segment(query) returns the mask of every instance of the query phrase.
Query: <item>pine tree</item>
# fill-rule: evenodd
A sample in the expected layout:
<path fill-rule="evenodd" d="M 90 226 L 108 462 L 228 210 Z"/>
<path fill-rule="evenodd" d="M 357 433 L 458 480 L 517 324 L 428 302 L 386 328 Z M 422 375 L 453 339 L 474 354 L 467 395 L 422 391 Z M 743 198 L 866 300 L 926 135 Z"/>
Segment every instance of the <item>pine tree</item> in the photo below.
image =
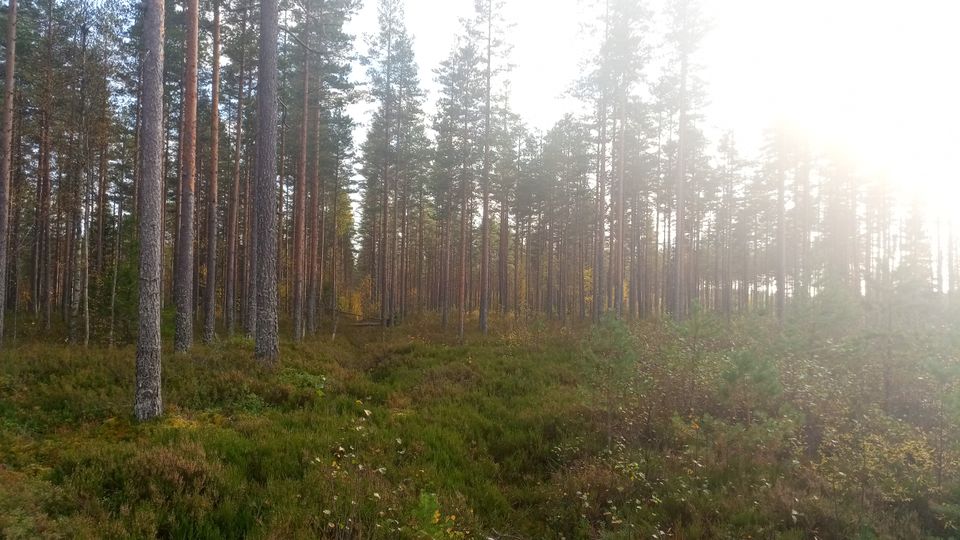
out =
<path fill-rule="evenodd" d="M 241 9 L 238 34 L 239 50 L 237 54 L 237 87 L 235 115 L 233 164 L 233 170 L 226 228 L 226 270 L 224 290 L 224 314 L 228 335 L 232 336 L 235 332 L 237 315 L 236 303 L 238 291 L 240 265 L 239 258 L 239 246 L 242 169 L 242 157 L 244 149 L 244 111 L 246 75 L 246 41 L 248 37 L 247 24 L 249 13 L 249 4 L 245 2 Z"/>
<path fill-rule="evenodd" d="M 293 336 L 295 341 L 300 341 L 304 338 L 305 324 L 304 318 L 306 261 L 305 254 L 305 237 L 307 169 L 310 114 L 310 65 L 307 44 L 310 13 L 306 12 L 304 30 L 300 38 L 303 56 L 302 65 L 302 100 L 299 153 L 294 194 L 293 279 Z"/>
<path fill-rule="evenodd" d="M 181 176 L 179 206 L 176 267 L 174 281 L 176 308 L 174 348 L 176 352 L 186 352 L 192 345 L 193 339 L 194 229 L 194 203 L 196 168 L 196 135 L 199 15 L 198 0 L 187 0 L 186 13 L 186 54 L 184 79 L 183 130 L 180 157 Z"/>
<path fill-rule="evenodd" d="M 219 138 L 220 125 L 219 121 L 220 71 L 220 0 L 213 0 L 213 25 L 211 101 L 209 194 L 208 192 L 206 287 L 204 335 L 204 342 L 209 343 L 214 340 L 216 322 L 216 292 L 218 208 Z"/>
<path fill-rule="evenodd" d="M 464 324 L 468 309 L 467 274 L 468 252 L 472 250 L 468 238 L 468 230 L 471 225 L 470 201 L 473 197 L 474 183 L 482 157 L 481 127 L 483 115 L 482 108 L 484 83 L 479 66 L 481 57 L 475 42 L 462 36 L 448 58 L 437 72 L 438 81 L 441 86 L 437 129 L 449 139 L 442 144 L 449 147 L 451 168 L 445 169 L 455 182 L 455 192 L 459 207 L 458 253 L 459 257 L 457 294 L 458 316 L 458 336 L 462 340 L 464 336 Z M 449 240 L 451 231 L 447 231 L 448 249 L 453 244 Z M 451 200 L 448 212 L 456 206 Z M 466 34 L 471 34 L 468 26 Z"/>
<path fill-rule="evenodd" d="M 408 290 L 408 226 L 409 198 L 413 188 L 424 181 L 423 156 L 426 139 L 423 132 L 422 107 L 423 94 L 420 88 L 412 45 L 403 21 L 403 4 L 397 0 L 382 0 L 379 5 L 379 32 L 370 43 L 370 49 L 365 59 L 372 84 L 372 96 L 379 104 L 364 146 L 363 174 L 365 181 L 364 219 L 367 232 L 364 246 L 365 258 L 375 262 L 369 266 L 375 276 L 382 324 L 389 325 L 398 321 L 405 309 Z"/>
<path fill-rule="evenodd" d="M 136 391 L 135 414 L 138 420 L 149 420 L 162 414 L 161 377 L 160 299 L 161 293 L 160 273 L 161 261 L 161 229 L 163 194 L 161 181 L 162 133 L 162 112 L 163 106 L 162 77 L 164 62 L 164 17 L 163 0 L 146 0 L 144 4 L 143 119 L 140 141 L 143 164 L 139 194 L 140 292 L 139 332 L 137 344 Z"/>
<path fill-rule="evenodd" d="M 503 23 L 501 16 L 504 2 L 497 0 L 475 0 L 475 8 L 477 21 L 473 28 L 482 56 L 484 87 L 482 146 L 483 150 L 480 183 L 482 201 L 481 210 L 481 240 L 479 294 L 479 325 L 482 333 L 486 334 L 488 330 L 488 315 L 490 299 L 490 223 L 491 171 L 494 165 L 492 130 L 493 107 L 492 86 L 494 77 L 503 70 L 496 62 L 502 62 L 500 56 L 505 54 L 505 46 L 502 39 Z"/>
<path fill-rule="evenodd" d="M 692 57 L 706 33 L 706 27 L 698 0 L 672 0 L 668 7 L 671 28 L 668 35 L 668 39 L 676 55 L 677 71 L 677 107 L 678 113 L 675 176 L 675 242 L 674 249 L 672 313 L 677 318 L 683 318 L 688 315 L 695 297 L 693 293 L 696 286 L 691 269 L 694 259 L 691 250 L 691 237 L 694 233 L 688 216 L 693 193 L 690 193 L 692 157 L 696 154 L 690 117 L 696 108 L 698 99 L 697 80 L 691 72 Z"/>
<path fill-rule="evenodd" d="M 258 263 L 256 267 L 256 338 L 255 351 L 257 359 L 267 365 L 275 364 L 279 358 L 278 338 L 277 285 L 276 267 L 277 253 L 276 229 L 277 121 L 277 67 L 278 9 L 276 0 L 261 0 L 260 39 L 258 70 L 257 110 L 258 128 L 256 135 L 257 159 L 256 163 L 255 210 L 257 243 L 256 256 Z"/>
<path fill-rule="evenodd" d="M 7 279 L 8 253 L 8 245 L 11 198 L 10 180 L 12 155 L 11 151 L 14 108 L 14 76 L 16 65 L 17 0 L 9 0 L 7 15 L 7 28 L 6 61 L 4 95 L 2 115 L 0 122 L 0 168 L 0 343 L 2 343 L 4 334 L 4 313 L 6 309 Z M 17 264 L 14 256 L 12 263 Z"/>

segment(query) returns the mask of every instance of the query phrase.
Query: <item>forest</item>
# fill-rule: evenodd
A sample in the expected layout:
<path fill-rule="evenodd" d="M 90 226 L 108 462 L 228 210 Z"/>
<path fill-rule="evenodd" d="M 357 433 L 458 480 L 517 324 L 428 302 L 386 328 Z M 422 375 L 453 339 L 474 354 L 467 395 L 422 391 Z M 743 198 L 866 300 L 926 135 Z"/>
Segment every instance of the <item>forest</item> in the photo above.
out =
<path fill-rule="evenodd" d="M 702 59 L 715 25 L 708 0 L 582 0 L 580 30 L 590 46 L 567 87 L 542 90 L 574 104 L 546 130 L 530 124 L 512 96 L 515 34 L 510 7 L 528 0 L 470 0 L 459 19 L 452 45 L 438 65 L 422 66 L 406 13 L 421 0 L 3 0 L 0 25 L 5 60 L 0 132 L 0 538 L 428 538 L 433 539 L 960 538 L 960 240 L 949 212 L 937 213 L 919 192 L 788 122 L 772 118 L 753 149 L 733 127 L 713 128 L 710 77 Z"/>

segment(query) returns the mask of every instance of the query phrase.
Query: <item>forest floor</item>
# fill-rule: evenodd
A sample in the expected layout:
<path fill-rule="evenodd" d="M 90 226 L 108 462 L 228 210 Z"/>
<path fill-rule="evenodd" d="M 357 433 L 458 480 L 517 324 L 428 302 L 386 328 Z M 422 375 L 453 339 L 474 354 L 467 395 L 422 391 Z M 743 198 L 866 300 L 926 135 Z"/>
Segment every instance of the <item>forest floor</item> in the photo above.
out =
<path fill-rule="evenodd" d="M 592 330 L 564 330 L 544 323 L 522 330 L 505 325 L 489 337 L 470 336 L 463 347 L 431 324 L 410 324 L 391 330 L 348 328 L 331 344 L 328 337 L 282 346 L 280 368 L 267 371 L 252 361 L 249 342 L 239 339 L 198 347 L 188 356 L 164 355 L 164 418 L 143 424 L 132 422 L 134 350 L 25 343 L 0 354 L 0 538 L 68 537 L 273 538 L 766 538 L 951 536 L 951 494 L 907 465 L 897 465 L 899 444 L 913 447 L 911 459 L 932 466 L 922 452 L 927 437 L 888 427 L 890 461 L 878 461 L 876 479 L 843 450 L 855 444 L 830 431 L 834 421 L 821 412 L 813 423 L 793 376 L 776 358 L 786 355 L 782 340 L 735 340 L 738 331 L 709 324 L 681 327 L 661 323 L 605 324 Z M 805 438 L 834 438 L 834 449 L 812 456 Z M 816 373 L 826 384 L 839 373 Z M 833 399 L 830 386 L 814 400 Z M 749 355 L 746 350 L 766 350 L 770 355 Z"/>

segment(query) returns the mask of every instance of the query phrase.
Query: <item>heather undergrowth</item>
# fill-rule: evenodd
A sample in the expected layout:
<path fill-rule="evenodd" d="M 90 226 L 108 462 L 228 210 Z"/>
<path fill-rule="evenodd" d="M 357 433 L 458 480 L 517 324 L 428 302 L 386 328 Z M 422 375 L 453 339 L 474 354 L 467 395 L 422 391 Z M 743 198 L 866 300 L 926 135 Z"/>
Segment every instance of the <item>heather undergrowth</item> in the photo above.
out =
<path fill-rule="evenodd" d="M 471 336 L 460 346 L 428 319 L 388 330 L 348 328 L 332 344 L 327 336 L 296 345 L 284 343 L 280 368 L 266 371 L 251 360 L 250 344 L 239 338 L 197 348 L 188 356 L 164 356 L 164 418 L 140 425 L 132 422 L 133 350 L 22 343 L 0 355 L 0 537 L 342 538 L 874 538 L 955 536 L 958 516 L 956 370 L 952 367 L 958 341 L 950 328 L 930 329 L 940 339 L 903 340 L 896 355 L 877 355 L 862 331 L 807 327 L 802 316 L 783 329 L 760 317 L 727 322 L 697 315 L 684 324 L 606 322 L 592 328 L 562 329 L 549 322 L 518 325 L 503 320 L 490 337 Z M 885 395 L 884 377 L 895 378 L 897 393 Z"/>

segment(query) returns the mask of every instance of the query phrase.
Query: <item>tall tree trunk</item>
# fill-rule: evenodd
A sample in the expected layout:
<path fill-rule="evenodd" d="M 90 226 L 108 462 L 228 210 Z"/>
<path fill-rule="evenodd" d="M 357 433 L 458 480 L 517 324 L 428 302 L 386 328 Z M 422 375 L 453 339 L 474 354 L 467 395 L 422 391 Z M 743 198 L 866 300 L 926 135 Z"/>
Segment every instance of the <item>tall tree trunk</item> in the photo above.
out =
<path fill-rule="evenodd" d="M 217 259 L 218 201 L 219 146 L 220 116 L 219 107 L 220 85 L 220 0 L 214 0 L 212 79 L 211 88 L 211 139 L 209 192 L 208 197 L 206 278 L 205 319 L 203 337 L 205 344 L 214 340 L 216 321 L 216 281 Z"/>
<path fill-rule="evenodd" d="M 260 362 L 269 365 L 275 364 L 279 356 L 278 341 L 276 260 L 277 256 L 276 229 L 277 122 L 278 36 L 278 15 L 277 0 L 261 0 L 261 30 L 259 51 L 257 116 L 258 124 L 257 139 L 256 216 L 258 241 L 256 258 L 261 262 L 257 265 L 257 313 L 255 355 Z"/>
<path fill-rule="evenodd" d="M 315 118 L 315 155 L 311 162 L 312 170 L 309 174 L 311 178 L 309 188 L 311 201 L 307 215 L 310 227 L 313 232 L 312 236 L 309 240 L 307 259 L 308 276 L 307 299 L 307 310 L 308 316 L 307 325 L 310 333 L 316 333 L 318 325 L 318 309 L 320 308 L 318 298 L 320 284 L 318 284 L 318 257 L 323 256 L 318 244 L 322 233 L 320 218 L 320 214 L 323 203 L 323 197 L 321 192 L 320 159 L 322 148 L 322 139 L 320 135 L 322 130 L 322 112 L 318 106 Z"/>
<path fill-rule="evenodd" d="M 332 218 L 332 233 L 331 266 L 331 306 L 332 326 L 331 341 L 335 340 L 336 336 L 339 316 L 339 310 L 337 280 L 337 258 L 339 242 L 339 224 L 338 215 L 339 193 L 339 175 L 335 173 L 334 178 L 332 197 L 332 206 L 331 210 Z"/>
<path fill-rule="evenodd" d="M 685 192 L 686 176 L 686 126 L 687 108 L 686 101 L 687 67 L 688 61 L 685 53 L 681 55 L 680 87 L 680 103 L 677 154 L 676 199 L 675 249 L 674 282 L 674 297 L 673 314 L 675 319 L 681 319 L 687 315 L 687 284 L 685 266 L 685 261 L 687 252 L 686 221 L 686 196 Z"/>
<path fill-rule="evenodd" d="M 467 186 L 468 180 L 465 168 L 464 168 L 461 183 L 460 231 L 458 302 L 459 313 L 458 314 L 458 337 L 462 345 L 464 338 L 464 326 L 467 307 L 467 266 L 468 240 L 467 228 L 468 226 L 468 196 L 469 190 Z"/>
<path fill-rule="evenodd" d="M 776 241 L 777 249 L 776 276 L 776 285 L 775 310 L 777 319 L 782 322 L 786 299 L 786 255 L 787 251 L 786 242 L 785 193 L 785 173 L 782 163 L 778 163 L 777 177 L 777 236 Z"/>
<path fill-rule="evenodd" d="M 176 306 L 174 352 L 186 352 L 193 344 L 193 316 L 194 212 L 194 201 L 196 166 L 196 142 L 198 35 L 199 15 L 198 0 L 186 0 L 186 19 L 187 27 L 183 114 L 183 139 L 180 158 L 181 164 L 180 204 L 175 281 L 175 300 Z"/>
<path fill-rule="evenodd" d="M 390 244 L 389 219 L 390 159 L 392 108 L 393 41 L 394 37 L 391 27 L 387 34 L 386 57 L 384 69 L 386 73 L 386 94 L 383 105 L 384 113 L 384 149 L 386 156 L 382 164 L 381 185 L 381 200 L 380 217 L 381 225 L 379 277 L 380 295 L 380 309 L 381 325 L 385 327 L 391 325 L 389 265 L 390 259 L 389 248 Z"/>
<path fill-rule="evenodd" d="M 244 55 L 241 51 L 238 63 L 238 97 L 235 122 L 235 146 L 231 192 L 228 208 L 226 248 L 226 271 L 224 291 L 224 314 L 228 335 L 232 336 L 235 332 L 237 311 L 235 307 L 237 293 L 236 289 L 238 269 L 238 262 L 237 257 L 241 172 L 241 159 L 243 148 L 243 109 L 245 76 L 244 67 Z M 243 17 L 241 36 L 246 36 L 246 21 L 247 13 L 245 9 Z"/>
<path fill-rule="evenodd" d="M 514 253 L 514 257 L 513 280 L 514 284 L 513 293 L 513 302 L 514 316 L 515 320 L 519 320 L 521 307 L 520 304 L 520 292 L 521 288 L 520 275 L 520 271 L 522 260 L 522 225 L 519 213 L 516 219 L 515 230 Z"/>
<path fill-rule="evenodd" d="M 486 335 L 488 331 L 489 277 L 489 233 L 489 208 L 490 188 L 489 184 L 490 170 L 490 139 L 491 105 L 492 53 L 492 22 L 493 0 L 486 0 L 486 55 L 485 78 L 484 139 L 482 174 L 482 184 L 481 249 L 479 299 L 479 324 L 481 332 Z"/>
<path fill-rule="evenodd" d="M 800 198 L 797 202 L 797 211 L 799 215 L 799 236 L 800 243 L 797 256 L 797 296 L 802 299 L 808 298 L 811 283 L 809 253 L 810 249 L 811 211 L 813 197 L 811 196 L 809 163 L 804 145 L 802 153 L 796 180 L 798 194 Z"/>
<path fill-rule="evenodd" d="M 577 213 L 576 225 L 577 231 L 577 260 L 578 270 L 577 274 L 578 312 L 578 317 L 581 323 L 586 317 L 586 296 L 585 283 L 586 273 L 585 269 L 587 256 L 586 251 L 585 233 L 583 220 L 583 216 L 587 213 L 587 207 L 578 202 L 576 211 Z M 585 179 L 582 178 L 579 192 L 584 194 L 588 193 Z"/>
<path fill-rule="evenodd" d="M 139 200 L 139 231 L 140 253 L 139 290 L 139 327 L 137 347 L 135 415 L 138 420 L 149 420 L 162 414 L 160 310 L 161 282 L 160 272 L 161 260 L 161 229 L 163 198 L 163 189 L 161 176 L 163 75 L 164 0 L 144 0 L 144 64 L 143 119 L 141 139 L 143 163 Z"/>
<path fill-rule="evenodd" d="M 104 242 L 104 238 L 107 213 L 107 197 L 108 137 L 106 133 L 102 133 L 99 148 L 99 162 L 98 177 L 97 200 L 97 243 L 95 265 L 97 275 L 99 276 L 103 273 Z M 101 119 L 102 129 L 107 130 L 108 128 L 106 119 Z M 104 108 L 102 115 L 106 116 L 106 108 L 107 104 L 103 104 Z"/>
<path fill-rule="evenodd" d="M 292 291 L 292 272 L 285 268 L 283 263 L 285 254 L 288 259 L 292 250 L 292 246 L 286 245 L 283 240 L 284 216 L 284 209 L 286 197 L 286 146 L 287 110 L 285 105 L 280 112 L 280 118 L 278 140 L 279 144 L 278 169 L 278 179 L 277 186 L 279 190 L 276 207 L 277 224 L 276 228 L 277 262 L 278 304 L 278 313 L 285 310 L 289 315 L 291 312 L 290 291 Z M 282 305 L 279 293 L 280 284 L 285 282 L 285 277 L 291 280 L 286 285 L 287 294 L 286 305 Z M 287 276 L 283 275 L 285 270 L 288 270 Z M 292 241 L 292 235 L 288 235 Z"/>
<path fill-rule="evenodd" d="M 114 254 L 113 268 L 111 281 L 109 326 L 108 341 L 108 345 L 111 349 L 115 344 L 115 322 L 118 278 L 119 274 L 119 266 L 121 259 L 121 242 L 123 227 L 123 197 L 119 197 L 116 210 L 117 224 L 115 235 Z"/>
<path fill-rule="evenodd" d="M 733 281 L 732 276 L 732 253 L 733 243 L 732 230 L 734 210 L 733 205 L 733 175 L 730 169 L 733 159 L 729 159 L 727 165 L 726 178 L 723 193 L 723 228 L 724 232 L 722 245 L 721 282 L 721 311 L 726 319 L 729 320 L 732 310 Z"/>
<path fill-rule="evenodd" d="M 509 262 L 508 258 L 509 244 L 509 222 L 508 214 L 509 210 L 507 189 L 504 186 L 500 202 L 498 264 L 498 286 L 499 308 L 501 317 L 505 317 L 509 308 L 508 293 L 508 280 Z"/>
<path fill-rule="evenodd" d="M 78 157 L 75 161 L 75 170 L 72 175 L 73 189 L 70 213 L 72 230 L 68 237 L 70 241 L 66 250 L 70 265 L 70 272 L 65 275 L 65 280 L 70 279 L 69 291 L 69 295 L 65 296 L 64 307 L 69 303 L 68 327 L 71 342 L 75 343 L 79 342 L 80 303 L 87 262 L 86 244 L 89 231 L 87 226 L 88 200 L 87 184 L 89 180 L 87 161 L 89 136 L 86 119 L 87 67 L 86 61 L 88 28 L 84 20 L 81 29 L 81 41 L 80 80 L 77 113 L 78 126 L 75 142 Z"/>
<path fill-rule="evenodd" d="M 401 209 L 400 205 L 401 195 L 400 185 L 402 184 L 401 177 L 400 154 L 399 149 L 396 161 L 395 174 L 393 178 L 393 210 L 391 214 L 392 221 L 389 227 L 390 231 L 390 270 L 389 283 L 390 289 L 388 309 L 391 324 L 397 324 L 398 320 L 397 306 L 399 302 L 399 276 L 398 272 L 400 265 L 398 242 L 398 219 Z M 398 122 L 398 149 L 402 146 L 399 134 L 403 132 Z"/>
<path fill-rule="evenodd" d="M 408 196 L 409 198 L 408 187 L 410 182 L 410 178 L 405 178 L 401 191 L 399 215 L 400 217 L 400 245 L 398 246 L 400 263 L 398 270 L 398 315 L 400 320 L 404 320 L 406 316 L 409 292 L 408 273 L 409 273 L 408 230 Z"/>
<path fill-rule="evenodd" d="M 302 114 L 301 119 L 299 152 L 295 190 L 293 256 L 293 333 L 294 341 L 298 342 L 302 340 L 304 335 L 305 272 L 306 268 L 305 241 L 305 234 L 307 171 L 309 106 L 309 83 L 310 79 L 309 66 L 309 54 L 304 41 L 302 46 L 303 58 Z M 306 40 L 308 36 L 304 30 L 301 40 Z M 317 204 L 314 199 L 312 206 Z"/>
<path fill-rule="evenodd" d="M 593 317 L 595 322 L 599 321 L 604 310 L 603 305 L 604 292 L 603 281 L 604 255 L 606 238 L 605 229 L 606 198 L 605 189 L 606 163 L 606 107 L 603 96 L 601 94 L 600 109 L 600 126 L 599 133 L 600 138 L 599 151 L 597 156 L 598 162 L 598 174 L 596 188 L 596 224 L 594 246 L 593 289 Z"/>
<path fill-rule="evenodd" d="M 416 310 L 418 314 L 422 311 L 424 302 L 425 286 L 424 282 L 423 265 L 425 255 L 424 236 L 425 219 L 424 196 L 424 186 L 423 182 L 418 182 L 417 221 L 417 245 L 415 271 L 416 275 L 416 287 L 417 293 Z"/>
<path fill-rule="evenodd" d="M 257 167 L 258 156 L 254 156 L 254 162 L 253 167 L 248 169 L 245 174 L 246 178 L 245 186 L 246 190 L 244 202 L 245 210 L 245 231 L 244 248 L 246 263 L 245 262 L 244 281 L 245 290 L 244 297 L 244 321 L 246 334 L 251 338 L 255 338 L 256 334 L 257 310 L 257 267 L 259 263 L 257 256 L 258 230 L 258 222 L 255 209 L 256 185 L 256 170 L 251 170 Z M 271 211 L 275 212 L 275 208 Z"/>
<path fill-rule="evenodd" d="M 82 286 L 84 333 L 84 338 L 83 342 L 85 347 L 89 346 L 91 330 L 90 321 L 89 289 L 90 279 L 90 239 L 92 208 L 92 176 L 88 170 L 87 179 L 87 183 L 85 187 L 84 206 L 84 232 L 82 238 Z"/>
<path fill-rule="evenodd" d="M 34 262 L 36 279 L 35 296 L 35 310 L 37 315 L 42 315 L 45 330 L 50 332 L 52 325 L 52 314 L 54 289 L 53 282 L 54 274 L 51 268 L 51 176 L 51 146 L 52 56 L 52 20 L 53 0 L 47 0 L 47 17 L 45 33 L 45 51 L 47 61 L 44 67 L 43 87 L 41 100 L 40 121 L 41 125 L 39 174 L 36 243 Z"/>
<path fill-rule="evenodd" d="M 452 233 L 452 197 L 447 196 L 448 201 L 446 205 L 446 214 L 443 218 L 442 228 L 439 232 L 442 261 L 441 266 L 442 267 L 439 292 L 441 307 L 441 325 L 445 330 L 449 322 L 450 295 L 451 255 L 452 248 L 450 236 Z M 437 227 L 442 227 L 439 223 Z"/>
<path fill-rule="evenodd" d="M 14 323 L 12 331 L 12 341 L 16 342 L 17 328 L 16 324 L 20 301 L 20 284 L 21 272 L 19 263 L 20 241 L 16 240 L 21 238 L 22 196 L 23 187 L 25 183 L 24 172 L 24 154 L 21 150 L 23 143 L 23 114 L 16 114 L 12 135 L 13 147 L 17 149 L 12 155 L 14 162 L 11 166 L 11 184 L 9 200 L 8 220 L 12 220 L 12 224 L 8 225 L 9 234 L 7 242 L 8 246 L 9 276 L 7 277 L 8 291 L 6 298 L 6 306 L 8 311 L 14 311 Z M 15 96 L 14 110 L 20 110 L 18 104 L 22 103 L 22 93 Z"/>
<path fill-rule="evenodd" d="M 135 220 L 138 213 L 138 206 L 140 179 L 142 169 L 140 140 L 141 136 L 142 116 L 143 69 L 143 58 L 138 58 L 136 88 L 135 117 L 135 122 L 133 134 L 132 192 L 132 216 Z"/>
<path fill-rule="evenodd" d="M 613 283 L 615 312 L 618 318 L 623 318 L 624 271 L 625 267 L 624 262 L 625 230 L 624 226 L 625 216 L 625 142 L 626 132 L 625 128 L 626 110 L 626 99 L 625 92 L 621 90 L 619 109 L 619 128 L 617 154 L 618 179 L 617 210 L 616 255 L 616 275 Z"/>
<path fill-rule="evenodd" d="M 0 136 L 0 343 L 2 345 L 4 325 L 4 314 L 6 310 L 7 275 L 6 271 L 8 263 L 7 258 L 9 233 L 8 229 L 11 202 L 10 185 L 10 178 L 12 151 L 11 147 L 12 141 L 14 97 L 14 78 L 16 55 L 16 32 L 17 0 L 9 0 L 7 32 L 6 62 L 4 96 Z M 14 256 L 13 264 L 17 263 Z"/>
<path fill-rule="evenodd" d="M 315 221 L 315 229 L 319 238 L 314 239 L 312 246 L 312 260 L 311 264 L 314 272 L 313 287 L 311 295 L 311 301 L 313 305 L 311 309 L 311 331 L 316 333 L 322 312 L 323 300 L 322 296 L 324 276 L 324 255 L 326 247 L 326 212 L 325 208 L 326 192 L 326 184 L 323 182 L 318 170 L 315 181 L 315 192 L 319 191 L 316 206 L 320 221 Z M 339 149 L 336 149 L 333 176 L 334 184 L 338 183 L 340 163 Z"/>

